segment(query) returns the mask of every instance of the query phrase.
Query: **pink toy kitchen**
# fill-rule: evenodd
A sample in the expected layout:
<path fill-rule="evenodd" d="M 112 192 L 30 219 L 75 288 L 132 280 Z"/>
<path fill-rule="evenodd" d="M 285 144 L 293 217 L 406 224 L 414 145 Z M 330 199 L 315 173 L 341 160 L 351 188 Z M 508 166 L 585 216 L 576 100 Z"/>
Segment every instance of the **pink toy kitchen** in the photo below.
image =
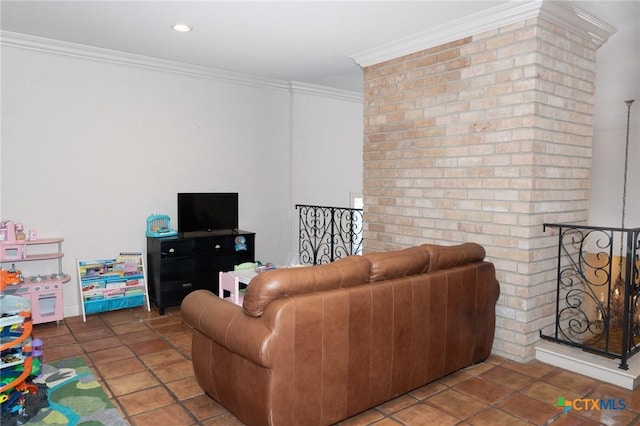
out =
<path fill-rule="evenodd" d="M 31 307 L 31 316 L 33 324 L 57 321 L 64 319 L 63 308 L 63 284 L 71 280 L 69 275 L 62 272 L 62 259 L 64 255 L 62 251 L 63 238 L 41 238 L 34 228 L 26 231 L 23 224 L 8 219 L 0 223 L 0 278 L 5 285 L 2 294 L 19 296 L 29 300 Z M 43 268 L 49 268 L 47 273 L 38 272 Z M 39 271 L 32 273 L 28 271 Z"/>

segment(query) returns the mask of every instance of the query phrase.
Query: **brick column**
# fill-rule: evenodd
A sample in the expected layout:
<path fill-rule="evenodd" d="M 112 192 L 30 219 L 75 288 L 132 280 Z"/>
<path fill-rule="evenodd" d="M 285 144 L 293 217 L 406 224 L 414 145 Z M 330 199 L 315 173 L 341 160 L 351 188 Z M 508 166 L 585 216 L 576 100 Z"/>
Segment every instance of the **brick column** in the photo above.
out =
<path fill-rule="evenodd" d="M 593 101 L 597 43 L 538 16 L 366 67 L 364 77 L 364 246 L 366 252 L 394 249 L 422 243 L 455 244 L 468 241 L 480 243 L 487 249 L 488 259 L 496 264 L 501 291 L 497 309 L 497 326 L 493 353 L 519 361 L 532 360 L 540 329 L 552 325 L 555 305 L 557 239 L 543 232 L 543 222 L 584 223 L 588 217 L 590 182 Z"/>

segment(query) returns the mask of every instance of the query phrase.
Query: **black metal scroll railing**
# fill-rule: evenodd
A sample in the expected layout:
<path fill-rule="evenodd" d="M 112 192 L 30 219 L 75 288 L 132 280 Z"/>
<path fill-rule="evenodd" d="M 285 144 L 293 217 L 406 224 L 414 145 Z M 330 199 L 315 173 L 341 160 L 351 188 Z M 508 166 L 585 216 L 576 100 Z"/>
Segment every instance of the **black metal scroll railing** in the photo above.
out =
<path fill-rule="evenodd" d="M 544 224 L 544 229 L 553 228 L 558 229 L 558 255 L 555 321 L 554 331 L 546 335 L 540 332 L 541 338 L 572 346 L 607 357 L 620 359 L 620 369 L 628 370 L 628 358 L 640 351 L 640 228 L 629 229 L 559 224 Z"/>
<path fill-rule="evenodd" d="M 303 205 L 296 205 L 296 209 L 299 210 L 299 254 L 301 263 L 314 265 L 328 263 L 348 255 L 361 254 L 362 244 L 363 214 L 361 209 Z"/>

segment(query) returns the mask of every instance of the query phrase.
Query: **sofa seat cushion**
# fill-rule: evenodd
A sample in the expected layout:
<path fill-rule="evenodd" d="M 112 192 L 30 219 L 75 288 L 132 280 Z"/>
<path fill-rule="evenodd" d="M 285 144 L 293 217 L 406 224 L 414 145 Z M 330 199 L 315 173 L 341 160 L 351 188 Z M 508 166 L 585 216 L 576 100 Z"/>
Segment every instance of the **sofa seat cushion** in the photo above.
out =
<path fill-rule="evenodd" d="M 243 310 L 245 314 L 255 317 L 261 316 L 268 305 L 274 300 L 281 298 L 300 294 L 311 293 L 354 286 L 369 283 L 370 262 L 363 256 L 354 255 L 337 260 L 331 263 L 315 266 L 277 269 L 263 272 L 251 280 L 244 297 Z"/>

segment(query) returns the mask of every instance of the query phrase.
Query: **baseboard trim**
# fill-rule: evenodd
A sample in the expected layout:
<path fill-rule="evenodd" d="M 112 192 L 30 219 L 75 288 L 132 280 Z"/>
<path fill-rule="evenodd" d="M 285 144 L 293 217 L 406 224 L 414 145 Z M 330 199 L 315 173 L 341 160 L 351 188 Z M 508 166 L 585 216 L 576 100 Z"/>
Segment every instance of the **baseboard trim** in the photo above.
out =
<path fill-rule="evenodd" d="M 607 358 L 583 351 L 579 349 L 547 341 L 544 341 L 536 346 L 536 359 L 542 362 L 570 371 L 630 390 L 635 390 L 640 384 L 640 356 L 631 357 L 628 361 L 629 369 L 623 370 L 619 368 L 620 360 Z"/>

